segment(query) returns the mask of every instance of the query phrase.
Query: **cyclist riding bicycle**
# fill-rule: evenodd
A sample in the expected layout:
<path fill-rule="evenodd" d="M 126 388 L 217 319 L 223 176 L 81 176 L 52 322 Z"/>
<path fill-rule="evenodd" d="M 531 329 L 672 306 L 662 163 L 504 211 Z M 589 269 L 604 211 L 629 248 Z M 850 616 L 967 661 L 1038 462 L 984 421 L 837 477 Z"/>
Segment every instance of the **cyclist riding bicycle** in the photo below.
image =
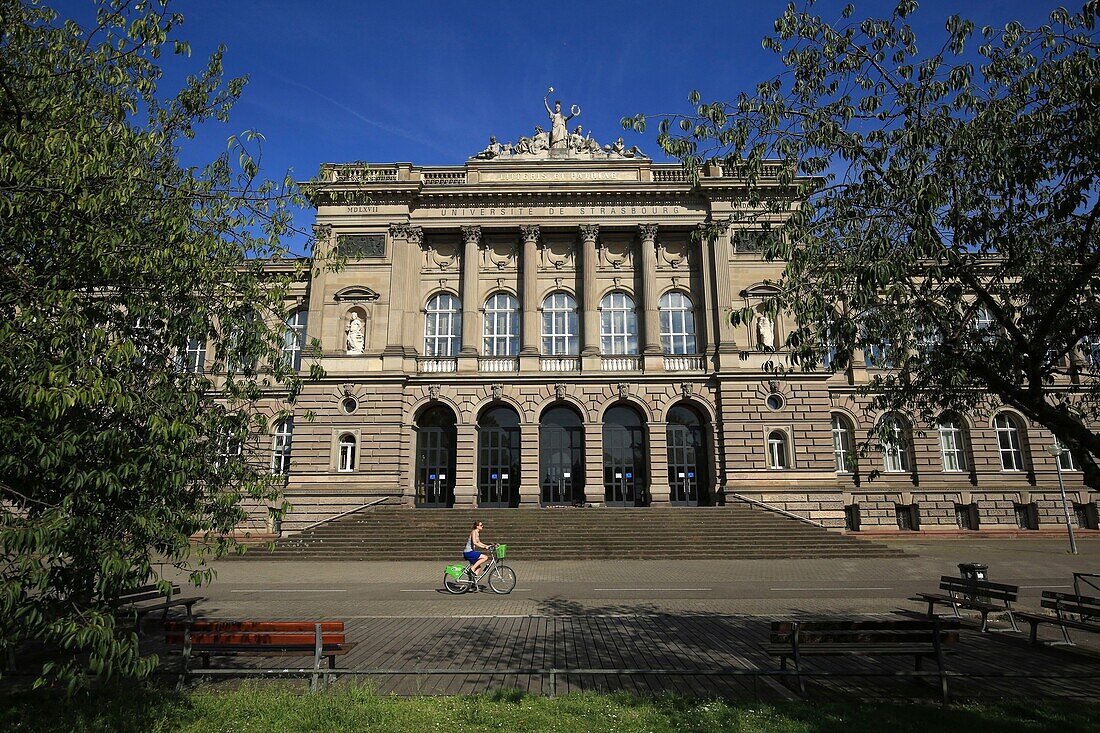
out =
<path fill-rule="evenodd" d="M 468 537 L 463 554 L 464 558 L 472 565 L 467 570 L 476 579 L 479 568 L 489 561 L 489 555 L 478 551 L 481 550 L 489 550 L 490 546 L 483 543 L 480 539 L 480 532 L 484 527 L 484 523 L 480 521 L 476 521 Z"/>

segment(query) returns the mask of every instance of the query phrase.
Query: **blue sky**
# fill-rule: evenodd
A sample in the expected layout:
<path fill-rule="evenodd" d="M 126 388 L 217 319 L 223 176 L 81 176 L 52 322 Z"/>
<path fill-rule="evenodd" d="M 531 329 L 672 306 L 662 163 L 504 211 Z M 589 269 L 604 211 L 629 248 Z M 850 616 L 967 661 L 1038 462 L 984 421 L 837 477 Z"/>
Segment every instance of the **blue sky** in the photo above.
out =
<path fill-rule="evenodd" d="M 250 128 L 265 135 L 263 166 L 269 177 L 279 178 L 290 168 L 298 179 L 310 178 L 322 162 L 401 161 L 432 165 L 459 164 L 485 146 L 489 134 L 512 141 L 546 122 L 541 100 L 551 84 L 566 106 L 580 104 L 583 113 L 571 125 L 580 124 L 603 144 L 621 136 L 656 158 L 655 131 L 644 136 L 621 130 L 618 120 L 625 115 L 685 110 L 688 91 L 699 88 L 704 99 L 729 99 L 779 70 L 778 58 L 759 44 L 786 3 L 777 0 L 668 2 L 592 0 L 585 2 L 420 2 L 248 0 L 182 0 L 172 4 L 186 19 L 179 36 L 192 42 L 193 58 L 166 60 L 173 77 L 200 67 L 203 59 L 222 42 L 228 47 L 225 62 L 228 75 L 250 75 L 250 82 L 228 125 L 209 124 L 186 155 L 190 163 L 204 161 L 224 150 L 226 137 Z M 928 48 L 942 37 L 943 20 L 953 12 L 998 26 L 1013 18 L 1032 25 L 1044 21 L 1056 2 L 926 0 L 912 22 Z M 87 21 L 91 16 L 91 0 L 45 0 L 63 14 Z M 857 2 L 856 17 L 888 13 L 893 2 Z M 838 17 L 843 2 L 820 2 L 817 11 L 827 18 Z"/>

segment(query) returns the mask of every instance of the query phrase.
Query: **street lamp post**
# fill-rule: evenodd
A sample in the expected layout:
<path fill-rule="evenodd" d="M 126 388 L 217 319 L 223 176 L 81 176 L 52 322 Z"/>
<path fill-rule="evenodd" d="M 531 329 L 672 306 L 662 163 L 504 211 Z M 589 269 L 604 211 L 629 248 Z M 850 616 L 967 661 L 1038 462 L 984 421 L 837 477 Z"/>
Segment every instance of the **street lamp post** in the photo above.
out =
<path fill-rule="evenodd" d="M 1070 544 L 1070 552 L 1075 555 L 1078 554 L 1075 538 L 1071 522 L 1071 518 L 1061 470 L 1061 456 L 1066 450 L 1061 444 L 1056 442 L 1050 446 L 1048 450 L 1055 460 L 1057 474 L 1065 520 Z"/>

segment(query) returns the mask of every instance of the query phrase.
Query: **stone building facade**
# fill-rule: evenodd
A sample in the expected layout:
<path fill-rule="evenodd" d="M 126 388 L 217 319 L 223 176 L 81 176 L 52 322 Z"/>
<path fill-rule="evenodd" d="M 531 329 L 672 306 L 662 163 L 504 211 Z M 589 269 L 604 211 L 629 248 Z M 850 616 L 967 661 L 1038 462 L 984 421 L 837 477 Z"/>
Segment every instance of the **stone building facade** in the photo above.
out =
<path fill-rule="evenodd" d="M 282 526 L 286 532 L 386 497 L 416 507 L 530 507 L 564 505 L 679 507 L 756 500 L 842 529 L 1052 526 L 1062 520 L 1055 463 L 1047 449 L 1052 436 L 1011 411 L 954 417 L 940 425 L 916 425 L 900 417 L 905 448 L 852 461 L 853 447 L 882 416 L 870 412 L 858 391 L 871 372 L 859 359 L 845 374 L 809 373 L 777 379 L 764 366 L 781 358 L 787 323 L 764 316 L 741 328 L 730 325 L 730 309 L 762 301 L 781 266 L 739 249 L 728 224 L 715 240 L 694 236 L 703 224 L 726 222 L 743 197 L 742 180 L 714 166 L 694 186 L 678 165 L 658 164 L 618 144 L 602 148 L 587 138 L 537 145 L 537 137 L 515 145 L 495 143 L 460 167 L 423 167 L 404 163 L 324 166 L 325 187 L 314 196 L 320 248 L 336 247 L 348 262 L 340 272 L 316 272 L 301 294 L 297 338 L 320 340 L 324 379 L 309 384 L 296 405 L 296 418 L 274 438 L 272 465 L 286 474 L 286 496 L 294 508 Z M 1095 502 L 1071 464 L 1062 474 L 1082 522 L 1095 522 Z"/>

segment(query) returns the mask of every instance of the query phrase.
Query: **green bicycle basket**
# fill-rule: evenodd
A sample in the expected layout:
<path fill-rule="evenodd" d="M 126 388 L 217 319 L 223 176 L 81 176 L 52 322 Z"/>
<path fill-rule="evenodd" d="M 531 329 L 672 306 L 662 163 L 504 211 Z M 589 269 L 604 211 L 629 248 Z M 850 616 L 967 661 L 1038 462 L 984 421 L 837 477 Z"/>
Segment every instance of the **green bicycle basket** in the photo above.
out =
<path fill-rule="evenodd" d="M 456 579 L 461 579 L 465 569 L 464 566 L 455 564 L 457 565 L 450 565 L 445 568 L 445 572 L 449 575 Z"/>
<path fill-rule="evenodd" d="M 497 544 L 495 553 L 497 559 L 504 559 L 506 555 L 507 548 L 507 544 Z"/>

